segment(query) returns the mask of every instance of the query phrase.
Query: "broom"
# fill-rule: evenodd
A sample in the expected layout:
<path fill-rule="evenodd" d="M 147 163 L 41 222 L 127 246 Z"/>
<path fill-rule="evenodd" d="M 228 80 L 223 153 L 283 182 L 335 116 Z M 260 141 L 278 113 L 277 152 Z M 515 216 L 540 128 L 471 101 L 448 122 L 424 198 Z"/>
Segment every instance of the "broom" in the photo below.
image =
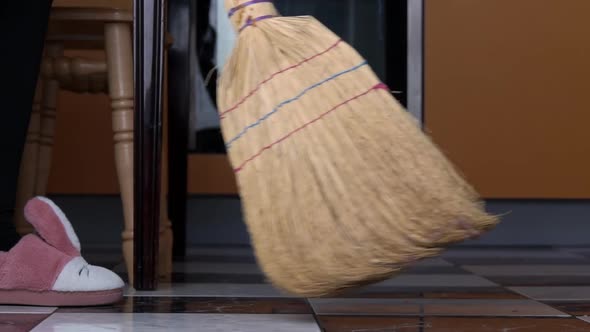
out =
<path fill-rule="evenodd" d="M 270 0 L 225 0 L 231 20 L 239 35 L 233 53 L 224 68 L 218 87 L 218 104 L 223 134 L 230 160 L 236 174 L 246 222 L 251 236 L 256 257 L 264 273 L 275 286 L 293 294 L 310 297 L 333 295 L 345 290 L 389 279 L 412 262 L 439 254 L 444 246 L 476 236 L 497 224 L 497 218 L 486 214 L 478 195 L 430 140 L 380 81 L 363 58 L 336 35 L 312 17 L 280 17 Z"/>

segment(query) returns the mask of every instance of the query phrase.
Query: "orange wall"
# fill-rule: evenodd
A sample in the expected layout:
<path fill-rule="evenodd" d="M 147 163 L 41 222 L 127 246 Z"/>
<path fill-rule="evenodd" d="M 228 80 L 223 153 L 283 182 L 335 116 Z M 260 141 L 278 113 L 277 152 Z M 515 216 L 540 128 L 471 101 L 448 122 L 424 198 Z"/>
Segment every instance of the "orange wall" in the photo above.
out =
<path fill-rule="evenodd" d="M 425 92 L 426 124 L 436 140 L 484 196 L 498 198 L 590 198 L 590 99 L 587 94 L 590 83 L 590 19 L 590 0 L 426 0 L 425 59 Z"/>

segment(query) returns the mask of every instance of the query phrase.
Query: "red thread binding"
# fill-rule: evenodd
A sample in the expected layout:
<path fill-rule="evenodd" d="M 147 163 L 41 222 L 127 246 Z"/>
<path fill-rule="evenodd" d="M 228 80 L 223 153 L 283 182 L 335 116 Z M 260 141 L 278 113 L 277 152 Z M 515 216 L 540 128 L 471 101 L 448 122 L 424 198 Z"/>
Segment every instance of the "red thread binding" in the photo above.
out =
<path fill-rule="evenodd" d="M 294 69 L 300 66 L 305 63 L 310 61 L 328 52 L 338 46 L 342 40 L 338 40 L 338 41 L 327 49 L 296 64 L 289 67 L 283 69 L 271 75 L 271 76 L 260 83 L 247 95 L 240 100 L 237 104 L 225 111 L 220 114 L 220 119 L 224 119 L 225 115 L 237 109 L 241 105 L 249 98 L 261 88 L 261 86 L 268 82 L 278 75 L 283 73 L 289 70 Z"/>
<path fill-rule="evenodd" d="M 366 91 L 343 102 L 339 104 L 327 111 L 323 113 L 319 116 L 308 122 L 272 143 L 264 147 L 257 153 L 243 162 L 240 166 L 234 169 L 234 172 L 237 173 L 241 171 L 246 165 L 256 159 L 261 155 L 267 150 L 269 150 L 274 146 L 284 141 L 296 133 L 302 130 L 308 126 L 320 120 L 328 114 L 345 105 L 368 94 L 372 91 L 382 89 L 389 91 L 389 89 L 384 83 L 379 83 Z"/>

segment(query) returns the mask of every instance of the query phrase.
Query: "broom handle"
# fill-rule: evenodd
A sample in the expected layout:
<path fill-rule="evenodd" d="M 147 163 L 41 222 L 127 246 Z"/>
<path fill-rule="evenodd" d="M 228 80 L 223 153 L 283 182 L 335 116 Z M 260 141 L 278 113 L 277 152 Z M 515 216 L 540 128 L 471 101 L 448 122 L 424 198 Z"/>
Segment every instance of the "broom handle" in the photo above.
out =
<path fill-rule="evenodd" d="M 239 32 L 248 27 L 254 25 L 259 21 L 277 16 L 280 16 L 274 5 L 272 0 L 225 0 L 225 6 L 233 26 L 234 26 L 235 30 Z"/>

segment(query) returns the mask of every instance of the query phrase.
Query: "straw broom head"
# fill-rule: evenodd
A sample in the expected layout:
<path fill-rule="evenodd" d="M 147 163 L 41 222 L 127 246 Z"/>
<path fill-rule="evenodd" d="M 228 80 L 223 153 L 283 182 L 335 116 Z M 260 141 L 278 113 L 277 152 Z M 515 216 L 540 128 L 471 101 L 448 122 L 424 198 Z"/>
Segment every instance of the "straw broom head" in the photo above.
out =
<path fill-rule="evenodd" d="M 328 295 L 391 277 L 405 266 L 419 259 L 435 255 L 445 246 L 480 234 L 497 223 L 497 219 L 485 213 L 478 196 L 390 93 L 356 51 L 312 17 L 280 17 L 270 1 L 225 0 L 232 22 L 239 34 L 235 49 L 224 69 L 218 88 L 218 102 L 222 129 L 230 160 L 236 172 L 245 217 L 258 261 L 265 273 L 276 286 L 294 294 L 311 297 Z"/>

